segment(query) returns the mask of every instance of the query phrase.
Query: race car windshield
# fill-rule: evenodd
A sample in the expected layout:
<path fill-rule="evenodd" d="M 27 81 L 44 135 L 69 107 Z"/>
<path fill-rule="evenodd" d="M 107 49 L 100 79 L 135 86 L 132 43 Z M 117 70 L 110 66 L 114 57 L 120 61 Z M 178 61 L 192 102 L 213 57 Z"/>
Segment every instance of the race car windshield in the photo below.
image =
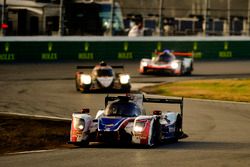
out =
<path fill-rule="evenodd" d="M 101 76 L 99 77 L 104 76 L 113 76 L 113 72 L 112 69 L 98 69 L 97 72 L 97 76 Z"/>
<path fill-rule="evenodd" d="M 174 54 L 173 56 L 172 54 L 168 52 L 165 52 L 161 54 L 155 58 L 155 62 L 169 62 L 173 61 L 175 57 L 174 58 Z"/>
<path fill-rule="evenodd" d="M 105 110 L 104 113 L 107 116 L 114 116 L 131 117 L 135 117 L 141 115 L 141 110 L 135 103 L 131 102 L 115 102 L 113 103 L 108 105 Z"/>

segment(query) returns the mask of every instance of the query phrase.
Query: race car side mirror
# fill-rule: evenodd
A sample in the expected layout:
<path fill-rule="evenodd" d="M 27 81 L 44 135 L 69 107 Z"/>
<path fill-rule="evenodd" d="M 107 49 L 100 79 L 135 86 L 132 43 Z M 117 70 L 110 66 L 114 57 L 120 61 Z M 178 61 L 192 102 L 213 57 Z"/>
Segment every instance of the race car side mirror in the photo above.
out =
<path fill-rule="evenodd" d="M 81 113 L 89 113 L 90 111 L 90 109 L 88 108 L 82 108 Z"/>
<path fill-rule="evenodd" d="M 158 110 L 154 110 L 153 113 L 153 115 L 161 115 L 162 113 L 162 111 Z"/>

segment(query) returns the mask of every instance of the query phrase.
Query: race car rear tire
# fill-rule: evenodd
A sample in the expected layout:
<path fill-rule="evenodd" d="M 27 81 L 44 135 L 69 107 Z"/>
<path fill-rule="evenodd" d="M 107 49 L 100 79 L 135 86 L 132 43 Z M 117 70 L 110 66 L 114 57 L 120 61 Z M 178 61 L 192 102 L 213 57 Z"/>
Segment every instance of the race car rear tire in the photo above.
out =
<path fill-rule="evenodd" d="M 76 143 L 73 145 L 80 147 L 87 147 L 89 145 L 89 141 L 81 141 L 83 142 Z"/>
<path fill-rule="evenodd" d="M 143 69 L 141 73 L 142 74 L 147 74 L 148 71 L 146 67 L 143 67 Z"/>
<path fill-rule="evenodd" d="M 161 140 L 160 139 L 160 124 L 158 119 L 156 119 L 153 124 L 152 131 L 152 135 L 149 146 L 153 147 L 151 146 L 155 146 L 159 144 L 160 144 Z"/>
<path fill-rule="evenodd" d="M 187 75 L 191 75 L 193 70 L 193 63 L 191 63 L 191 65 L 188 69 L 188 71 L 184 74 Z"/>
<path fill-rule="evenodd" d="M 185 75 L 190 76 L 192 73 L 192 71 L 187 71 L 185 74 Z"/>
<path fill-rule="evenodd" d="M 180 74 L 181 76 L 185 75 L 185 68 L 182 62 L 181 65 Z"/>
<path fill-rule="evenodd" d="M 173 141 L 176 142 L 178 142 L 178 138 L 179 139 L 182 132 L 181 128 L 182 129 L 181 125 L 182 127 L 182 120 L 180 115 L 178 115 L 177 118 L 175 126 L 175 132 Z"/>

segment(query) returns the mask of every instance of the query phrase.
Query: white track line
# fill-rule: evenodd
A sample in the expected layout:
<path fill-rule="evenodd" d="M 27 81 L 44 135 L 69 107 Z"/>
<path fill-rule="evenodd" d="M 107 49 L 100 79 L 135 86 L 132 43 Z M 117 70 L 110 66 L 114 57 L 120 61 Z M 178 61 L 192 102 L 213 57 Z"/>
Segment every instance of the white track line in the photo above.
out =
<path fill-rule="evenodd" d="M 242 102 L 230 101 L 218 100 L 202 99 L 194 98 L 190 98 L 184 97 L 184 99 L 186 99 L 194 101 L 209 102 L 221 103 L 234 104 L 250 105 L 250 103 L 248 102 Z M 180 98 L 182 97 L 170 96 L 159 95 L 153 94 L 148 94 L 144 92 L 142 93 L 146 95 L 157 96 L 167 97 L 176 98 Z"/>
<path fill-rule="evenodd" d="M 193 100 L 194 101 L 198 101 L 211 102 L 222 103 L 235 104 L 250 105 L 250 103 L 248 102 L 241 102 L 231 101 L 217 100 L 203 99 L 189 98 L 183 98 L 186 99 Z"/>
<path fill-rule="evenodd" d="M 50 152 L 54 151 L 57 149 L 52 149 L 50 150 L 38 150 L 28 151 L 16 152 L 10 153 L 6 153 L 6 155 L 12 155 L 25 154 L 37 153 Z"/>
<path fill-rule="evenodd" d="M 69 118 L 65 118 L 59 117 L 49 116 L 37 115 L 25 114 L 21 113 L 7 112 L 0 112 L 0 114 L 12 115 L 23 116 L 31 117 L 40 118 L 44 118 L 58 120 L 72 120 Z"/>

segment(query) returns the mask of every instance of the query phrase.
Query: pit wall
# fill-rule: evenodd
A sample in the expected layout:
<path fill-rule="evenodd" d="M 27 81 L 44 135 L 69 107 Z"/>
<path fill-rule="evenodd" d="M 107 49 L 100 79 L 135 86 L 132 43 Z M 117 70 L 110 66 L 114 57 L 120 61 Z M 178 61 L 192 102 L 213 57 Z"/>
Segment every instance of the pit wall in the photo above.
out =
<path fill-rule="evenodd" d="M 161 51 L 166 49 L 184 52 L 192 52 L 195 59 L 200 60 L 213 60 L 236 59 L 250 59 L 250 37 L 198 37 L 193 37 L 0 37 L 0 63 L 31 62 L 56 62 L 79 61 L 84 61 L 117 60 L 139 60 L 142 58 L 151 58 L 154 54 L 155 51 Z"/>

